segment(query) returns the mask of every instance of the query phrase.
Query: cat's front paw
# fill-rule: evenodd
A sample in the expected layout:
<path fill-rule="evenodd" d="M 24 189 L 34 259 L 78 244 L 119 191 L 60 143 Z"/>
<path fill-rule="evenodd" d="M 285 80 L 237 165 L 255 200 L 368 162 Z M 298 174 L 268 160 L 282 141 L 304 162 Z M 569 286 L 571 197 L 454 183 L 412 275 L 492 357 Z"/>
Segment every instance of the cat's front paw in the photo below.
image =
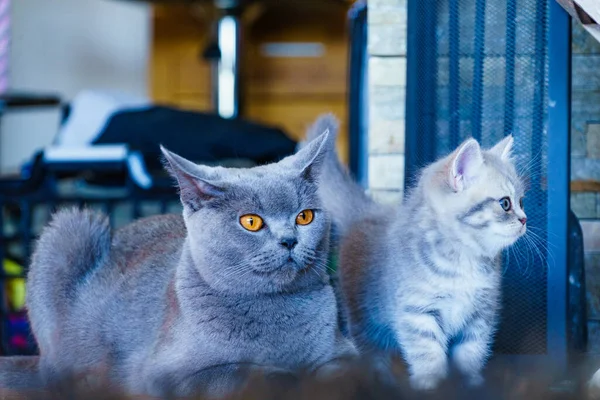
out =
<path fill-rule="evenodd" d="M 445 377 L 438 374 L 427 374 L 425 375 L 412 375 L 410 378 L 410 382 L 411 386 L 414 390 L 423 391 L 429 391 L 434 390 L 438 387 L 440 383 Z"/>

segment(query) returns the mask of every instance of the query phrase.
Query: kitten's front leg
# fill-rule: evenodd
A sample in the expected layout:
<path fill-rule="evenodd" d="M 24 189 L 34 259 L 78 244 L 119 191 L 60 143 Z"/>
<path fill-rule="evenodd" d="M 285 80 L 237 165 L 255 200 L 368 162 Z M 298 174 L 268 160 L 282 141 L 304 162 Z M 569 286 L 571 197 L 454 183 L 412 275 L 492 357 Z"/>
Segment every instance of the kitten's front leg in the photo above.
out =
<path fill-rule="evenodd" d="M 452 359 L 457 367 L 466 377 L 470 385 L 475 386 L 480 386 L 483 382 L 483 378 L 481 372 L 490 353 L 490 347 L 494 330 L 493 316 L 477 315 L 464 329 L 461 333 L 460 339 L 454 346 L 452 350 Z"/>
<path fill-rule="evenodd" d="M 441 381 L 447 377 L 448 369 L 447 344 L 447 338 L 438 322 L 440 316 L 435 312 L 409 308 L 411 311 L 406 311 L 400 315 L 396 330 L 402 352 L 409 369 L 411 386 L 418 390 L 428 390 L 435 389 Z"/>

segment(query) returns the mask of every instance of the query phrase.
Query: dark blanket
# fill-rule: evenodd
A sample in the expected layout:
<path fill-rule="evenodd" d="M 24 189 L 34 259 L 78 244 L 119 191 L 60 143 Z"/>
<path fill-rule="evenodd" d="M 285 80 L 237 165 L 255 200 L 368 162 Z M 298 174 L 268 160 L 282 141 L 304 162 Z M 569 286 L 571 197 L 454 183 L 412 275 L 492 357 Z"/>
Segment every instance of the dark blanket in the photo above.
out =
<path fill-rule="evenodd" d="M 170 150 L 184 157 L 199 163 L 213 163 L 225 159 L 243 158 L 251 160 L 258 164 L 274 162 L 294 152 L 296 144 L 280 129 L 240 120 L 228 120 L 213 114 L 178 110 L 166 107 L 157 106 L 145 110 L 119 112 L 110 119 L 102 135 L 93 142 L 97 144 L 127 143 L 130 149 L 142 152 L 150 168 L 156 167 L 160 156 L 159 145 L 163 145 Z"/>

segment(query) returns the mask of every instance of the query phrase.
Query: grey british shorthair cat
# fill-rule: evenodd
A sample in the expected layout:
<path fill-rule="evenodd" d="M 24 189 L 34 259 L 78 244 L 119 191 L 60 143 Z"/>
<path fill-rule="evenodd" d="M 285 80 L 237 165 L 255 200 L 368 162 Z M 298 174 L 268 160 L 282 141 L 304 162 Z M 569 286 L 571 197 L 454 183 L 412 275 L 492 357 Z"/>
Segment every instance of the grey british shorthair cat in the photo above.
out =
<path fill-rule="evenodd" d="M 107 217 L 87 211 L 70 210 L 58 212 L 40 237 L 29 274 L 28 308 L 33 330 L 41 352 L 40 369 L 45 381 L 50 383 L 66 374 L 102 374 L 131 393 L 158 395 L 187 395 L 198 391 L 216 397 L 239 388 L 250 373 L 284 374 L 299 368 L 315 371 L 355 352 L 353 345 L 341 335 L 336 322 L 336 304 L 325 267 L 328 254 L 330 221 L 318 198 L 317 180 L 325 154 L 332 149 L 326 133 L 302 151 L 275 164 L 248 169 L 211 168 L 197 165 L 163 149 L 171 173 L 177 179 L 184 208 L 183 216 L 158 216 L 140 220 L 111 235 Z"/>
<path fill-rule="evenodd" d="M 417 183 L 400 207 L 387 207 L 374 202 L 350 178 L 333 152 L 327 156 L 320 192 L 324 206 L 331 214 L 341 234 L 340 279 L 349 321 L 349 331 L 362 351 L 395 351 L 400 353 L 408 365 L 412 387 L 419 389 L 432 389 L 447 376 L 450 360 L 465 375 L 469 383 L 476 385 L 482 382 L 481 371 L 489 355 L 499 311 L 501 274 L 498 259 L 501 250 L 511 245 L 526 232 L 526 217 L 523 206 L 524 187 L 511 160 L 512 137 L 508 136 L 489 150 L 482 150 L 476 140 L 468 139 L 449 155 L 423 169 Z M 325 129 L 337 131 L 337 122 L 332 115 L 320 118 L 308 138 Z"/>

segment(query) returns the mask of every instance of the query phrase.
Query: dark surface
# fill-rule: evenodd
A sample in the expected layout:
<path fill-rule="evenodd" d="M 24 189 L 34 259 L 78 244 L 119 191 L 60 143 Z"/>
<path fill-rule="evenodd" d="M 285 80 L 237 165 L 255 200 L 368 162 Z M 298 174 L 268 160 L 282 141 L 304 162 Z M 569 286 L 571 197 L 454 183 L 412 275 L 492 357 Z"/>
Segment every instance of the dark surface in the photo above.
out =
<path fill-rule="evenodd" d="M 587 349 L 588 336 L 587 325 L 586 292 L 586 287 L 584 257 L 583 234 L 580 223 L 575 214 L 571 211 L 569 214 L 569 271 L 569 290 L 568 329 L 568 342 L 570 350 L 575 356 L 584 353 Z"/>
<path fill-rule="evenodd" d="M 274 162 L 294 152 L 296 143 L 285 134 L 282 130 L 237 119 L 224 119 L 215 114 L 185 111 L 166 107 L 154 107 L 141 111 L 126 111 L 115 114 L 109 121 L 105 131 L 94 143 L 101 144 L 127 143 L 131 151 L 141 151 L 150 169 L 161 168 L 159 144 L 184 157 L 197 162 L 215 162 L 220 160 L 238 158 L 251 160 L 258 164 Z"/>
<path fill-rule="evenodd" d="M 61 98 L 55 95 L 47 94 L 22 93 L 14 92 L 8 92 L 10 93 L 0 94 L 0 109 L 13 108 L 44 107 L 42 106 L 57 106 L 61 104 Z"/>

